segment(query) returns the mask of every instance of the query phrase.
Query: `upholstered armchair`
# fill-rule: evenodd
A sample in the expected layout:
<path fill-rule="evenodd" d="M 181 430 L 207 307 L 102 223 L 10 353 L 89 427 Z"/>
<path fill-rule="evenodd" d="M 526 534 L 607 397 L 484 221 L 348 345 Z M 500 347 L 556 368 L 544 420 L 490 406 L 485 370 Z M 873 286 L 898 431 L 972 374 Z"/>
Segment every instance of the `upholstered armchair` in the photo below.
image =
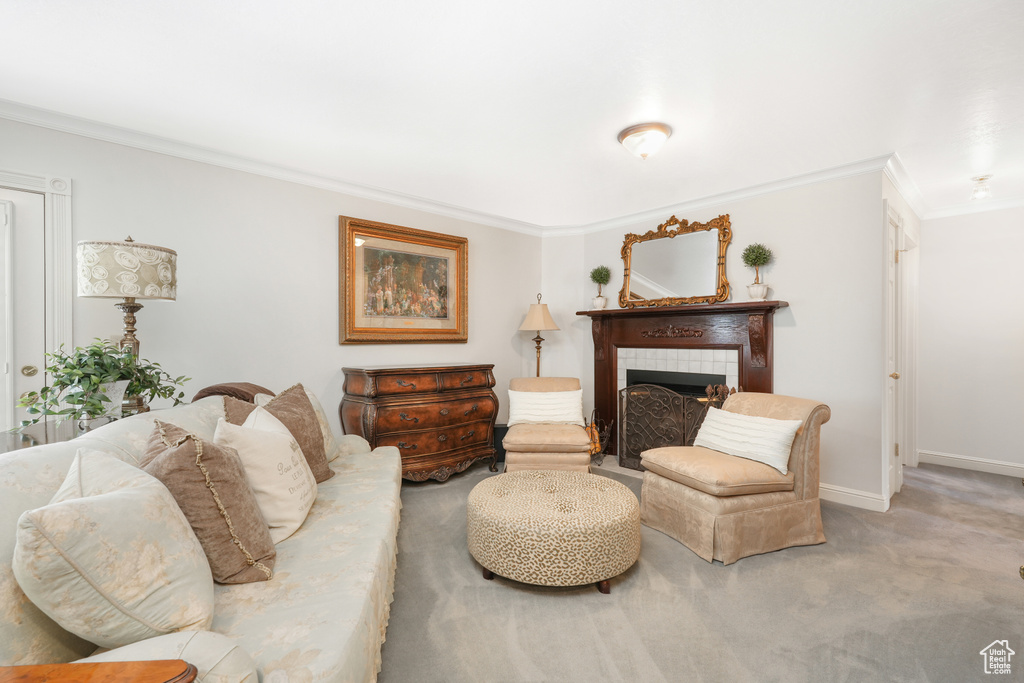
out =
<path fill-rule="evenodd" d="M 819 427 L 830 419 L 830 408 L 816 401 L 764 393 L 736 393 L 726 400 L 721 410 L 742 415 L 801 421 L 792 442 L 786 474 L 767 464 L 700 446 L 677 446 L 652 449 L 642 453 L 641 464 L 646 468 L 642 485 L 641 522 L 674 538 L 708 561 L 719 560 L 724 564 L 730 564 L 741 558 L 793 546 L 825 543 L 821 519 L 819 495 Z"/>
<path fill-rule="evenodd" d="M 590 439 L 583 426 L 581 385 L 577 378 L 555 377 L 512 378 L 509 387 L 509 428 L 502 442 L 505 452 L 505 471 L 534 469 L 590 472 Z"/>

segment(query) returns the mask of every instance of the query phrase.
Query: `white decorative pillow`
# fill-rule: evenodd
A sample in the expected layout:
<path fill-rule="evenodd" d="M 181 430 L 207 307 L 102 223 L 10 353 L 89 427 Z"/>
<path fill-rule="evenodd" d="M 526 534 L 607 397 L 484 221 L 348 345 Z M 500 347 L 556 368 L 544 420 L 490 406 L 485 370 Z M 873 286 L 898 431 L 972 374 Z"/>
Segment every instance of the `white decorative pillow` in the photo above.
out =
<path fill-rule="evenodd" d="M 693 444 L 732 455 L 761 462 L 770 466 L 787 475 L 789 457 L 796 432 L 802 424 L 802 420 L 785 420 L 745 415 L 711 407 L 710 406 Z"/>
<path fill-rule="evenodd" d="M 515 391 L 509 389 L 509 413 L 508 426 L 524 423 L 569 423 L 585 426 L 582 409 L 582 389 L 572 391 L 546 392 Z"/>
<path fill-rule="evenodd" d="M 33 603 L 65 629 L 96 645 L 113 648 L 176 631 L 209 629 L 213 619 L 214 591 L 211 571 L 203 549 L 172 495 L 162 483 L 142 470 L 103 452 L 79 449 L 66 478 L 49 505 L 24 512 L 19 519 L 12 567 L 19 585 Z"/>
<path fill-rule="evenodd" d="M 231 424 L 222 417 L 218 422 L 213 441 L 215 445 L 230 447 L 237 451 L 261 512 L 268 525 L 272 540 L 276 544 L 291 536 L 303 523 L 317 495 L 317 485 L 311 470 L 297 442 L 285 425 L 264 408 L 256 407 L 241 426 Z"/>

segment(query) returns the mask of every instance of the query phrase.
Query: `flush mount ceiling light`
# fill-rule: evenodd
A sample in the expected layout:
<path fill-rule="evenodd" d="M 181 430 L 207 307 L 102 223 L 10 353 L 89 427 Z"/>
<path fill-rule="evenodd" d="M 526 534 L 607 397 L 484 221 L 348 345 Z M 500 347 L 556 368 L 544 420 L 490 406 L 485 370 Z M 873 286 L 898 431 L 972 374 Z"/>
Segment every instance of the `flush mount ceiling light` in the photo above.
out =
<path fill-rule="evenodd" d="M 971 198 L 973 200 L 981 200 L 990 198 L 992 195 L 991 189 L 988 182 L 992 176 L 990 175 L 975 176 L 971 180 L 975 183 Z"/>
<path fill-rule="evenodd" d="M 661 123 L 646 123 L 628 127 L 620 132 L 617 139 L 627 150 L 643 159 L 657 152 L 665 141 L 671 136 L 672 130 L 668 125 Z"/>

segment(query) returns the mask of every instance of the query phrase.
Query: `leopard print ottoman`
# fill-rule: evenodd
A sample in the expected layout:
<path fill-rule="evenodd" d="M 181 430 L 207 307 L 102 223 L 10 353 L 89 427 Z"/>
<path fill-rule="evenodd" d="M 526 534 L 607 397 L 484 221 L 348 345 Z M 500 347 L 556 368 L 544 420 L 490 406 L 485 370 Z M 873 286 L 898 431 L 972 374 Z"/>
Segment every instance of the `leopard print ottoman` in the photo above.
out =
<path fill-rule="evenodd" d="M 596 583 L 602 592 L 608 592 L 608 579 L 622 573 L 636 562 L 639 556 L 641 540 L 639 506 L 636 496 L 625 486 L 606 477 L 570 471 L 522 470 L 491 477 L 474 486 L 467 501 L 467 531 L 469 552 L 484 568 L 484 578 L 492 578 L 492 573 L 524 583 L 548 586 L 573 586 Z"/>

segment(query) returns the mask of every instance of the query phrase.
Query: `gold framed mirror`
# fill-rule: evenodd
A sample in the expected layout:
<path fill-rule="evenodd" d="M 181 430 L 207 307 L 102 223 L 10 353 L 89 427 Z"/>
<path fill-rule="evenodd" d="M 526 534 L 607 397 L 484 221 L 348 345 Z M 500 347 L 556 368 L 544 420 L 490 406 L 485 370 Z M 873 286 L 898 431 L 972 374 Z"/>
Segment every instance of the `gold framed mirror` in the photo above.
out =
<path fill-rule="evenodd" d="M 619 295 L 619 305 L 624 308 L 668 306 L 699 303 L 712 303 L 728 300 L 730 288 L 725 271 L 725 254 L 731 239 L 731 224 L 727 213 L 705 223 L 694 223 L 672 217 L 654 229 L 640 235 L 627 232 L 621 251 L 624 267 L 623 285 Z"/>

